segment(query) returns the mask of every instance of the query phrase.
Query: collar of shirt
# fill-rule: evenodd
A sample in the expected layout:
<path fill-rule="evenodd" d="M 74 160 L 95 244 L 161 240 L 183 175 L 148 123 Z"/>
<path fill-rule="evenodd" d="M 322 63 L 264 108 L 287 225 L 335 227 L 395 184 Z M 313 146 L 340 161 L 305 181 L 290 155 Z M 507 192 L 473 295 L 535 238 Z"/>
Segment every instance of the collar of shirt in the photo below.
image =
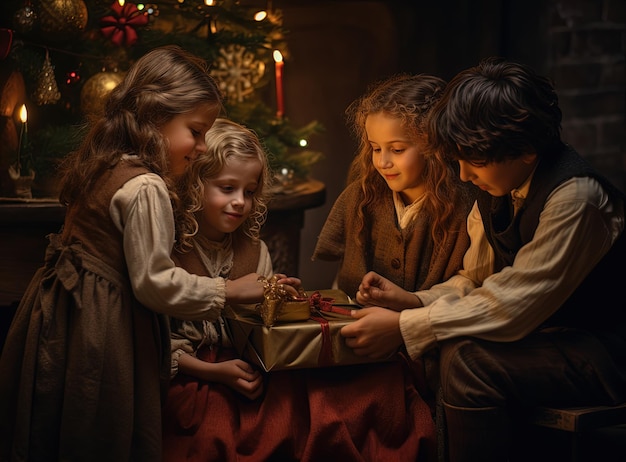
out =
<path fill-rule="evenodd" d="M 512 190 L 510 194 L 514 208 L 514 214 L 517 214 L 518 211 L 523 204 L 528 194 L 529 189 L 531 181 L 534 175 L 536 169 L 536 165 L 531 173 L 523 183 L 519 187 Z"/>
<path fill-rule="evenodd" d="M 405 229 L 419 211 L 421 209 L 421 205 L 425 196 L 423 194 L 412 203 L 405 206 L 400 194 L 394 191 L 393 193 L 393 197 L 397 218 L 399 224 L 401 229 Z"/>

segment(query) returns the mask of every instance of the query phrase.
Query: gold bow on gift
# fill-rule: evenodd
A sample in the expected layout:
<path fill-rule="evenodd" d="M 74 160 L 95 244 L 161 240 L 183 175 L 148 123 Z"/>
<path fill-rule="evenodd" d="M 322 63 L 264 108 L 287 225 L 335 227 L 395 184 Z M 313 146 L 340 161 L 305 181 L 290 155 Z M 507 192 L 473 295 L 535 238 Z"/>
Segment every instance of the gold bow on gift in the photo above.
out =
<path fill-rule="evenodd" d="M 301 291 L 302 298 L 293 298 L 286 290 L 283 284 L 278 283 L 278 277 L 274 275 L 268 279 L 262 276 L 257 279 L 264 284 L 264 301 L 255 307 L 260 314 L 264 324 L 267 328 L 273 326 L 276 321 L 299 321 L 308 319 L 310 314 L 309 303 L 303 291 Z"/>

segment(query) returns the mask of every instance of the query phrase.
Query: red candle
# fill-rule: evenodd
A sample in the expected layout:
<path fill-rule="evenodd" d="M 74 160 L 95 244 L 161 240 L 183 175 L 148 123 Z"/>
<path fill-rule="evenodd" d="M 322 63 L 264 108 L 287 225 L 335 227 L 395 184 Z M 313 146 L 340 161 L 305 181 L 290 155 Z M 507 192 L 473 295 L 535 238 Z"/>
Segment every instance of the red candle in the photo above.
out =
<path fill-rule="evenodd" d="M 275 62 L 275 72 L 276 88 L 277 110 L 277 117 L 281 118 L 284 114 L 283 87 L 283 76 L 282 78 L 284 64 L 282 55 L 279 50 L 275 50 L 273 55 Z"/>

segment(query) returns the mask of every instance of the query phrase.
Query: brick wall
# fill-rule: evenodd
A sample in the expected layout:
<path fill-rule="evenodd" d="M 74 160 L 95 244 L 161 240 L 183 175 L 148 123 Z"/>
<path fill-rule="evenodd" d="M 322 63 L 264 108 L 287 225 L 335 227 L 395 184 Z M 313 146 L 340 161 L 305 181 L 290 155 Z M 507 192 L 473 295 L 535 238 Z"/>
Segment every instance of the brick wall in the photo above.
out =
<path fill-rule="evenodd" d="M 548 35 L 550 43 L 549 72 L 557 88 L 563 113 L 563 139 L 572 145 L 591 163 L 622 189 L 626 192 L 626 121 L 625 117 L 626 93 L 625 55 L 626 51 L 626 0 L 552 0 Z"/>

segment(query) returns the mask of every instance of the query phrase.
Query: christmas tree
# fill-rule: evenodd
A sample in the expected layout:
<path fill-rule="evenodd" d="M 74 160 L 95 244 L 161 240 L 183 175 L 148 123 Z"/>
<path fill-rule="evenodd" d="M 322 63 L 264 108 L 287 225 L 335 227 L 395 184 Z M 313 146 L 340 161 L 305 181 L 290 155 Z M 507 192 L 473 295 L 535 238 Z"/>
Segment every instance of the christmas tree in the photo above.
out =
<path fill-rule="evenodd" d="M 226 98 L 225 105 L 228 117 L 253 129 L 264 143 L 271 165 L 276 172 L 290 178 L 306 178 L 310 169 L 321 157 L 321 153 L 307 150 L 307 139 L 322 129 L 316 120 L 302 127 L 294 127 L 283 113 L 282 103 L 281 60 L 289 57 L 280 11 L 267 6 L 263 9 L 232 0 L 159 0 L 155 3 L 133 3 L 122 0 L 3 0 L 0 12 L 0 65 L 5 69 L 12 68 L 23 77 L 30 130 L 28 152 L 32 157 L 35 172 L 48 172 L 54 169 L 56 159 L 75 147 L 80 139 L 80 128 L 88 117 L 101 110 L 108 93 L 119 82 L 132 62 L 152 48 L 168 44 L 177 44 L 206 59 Z"/>

